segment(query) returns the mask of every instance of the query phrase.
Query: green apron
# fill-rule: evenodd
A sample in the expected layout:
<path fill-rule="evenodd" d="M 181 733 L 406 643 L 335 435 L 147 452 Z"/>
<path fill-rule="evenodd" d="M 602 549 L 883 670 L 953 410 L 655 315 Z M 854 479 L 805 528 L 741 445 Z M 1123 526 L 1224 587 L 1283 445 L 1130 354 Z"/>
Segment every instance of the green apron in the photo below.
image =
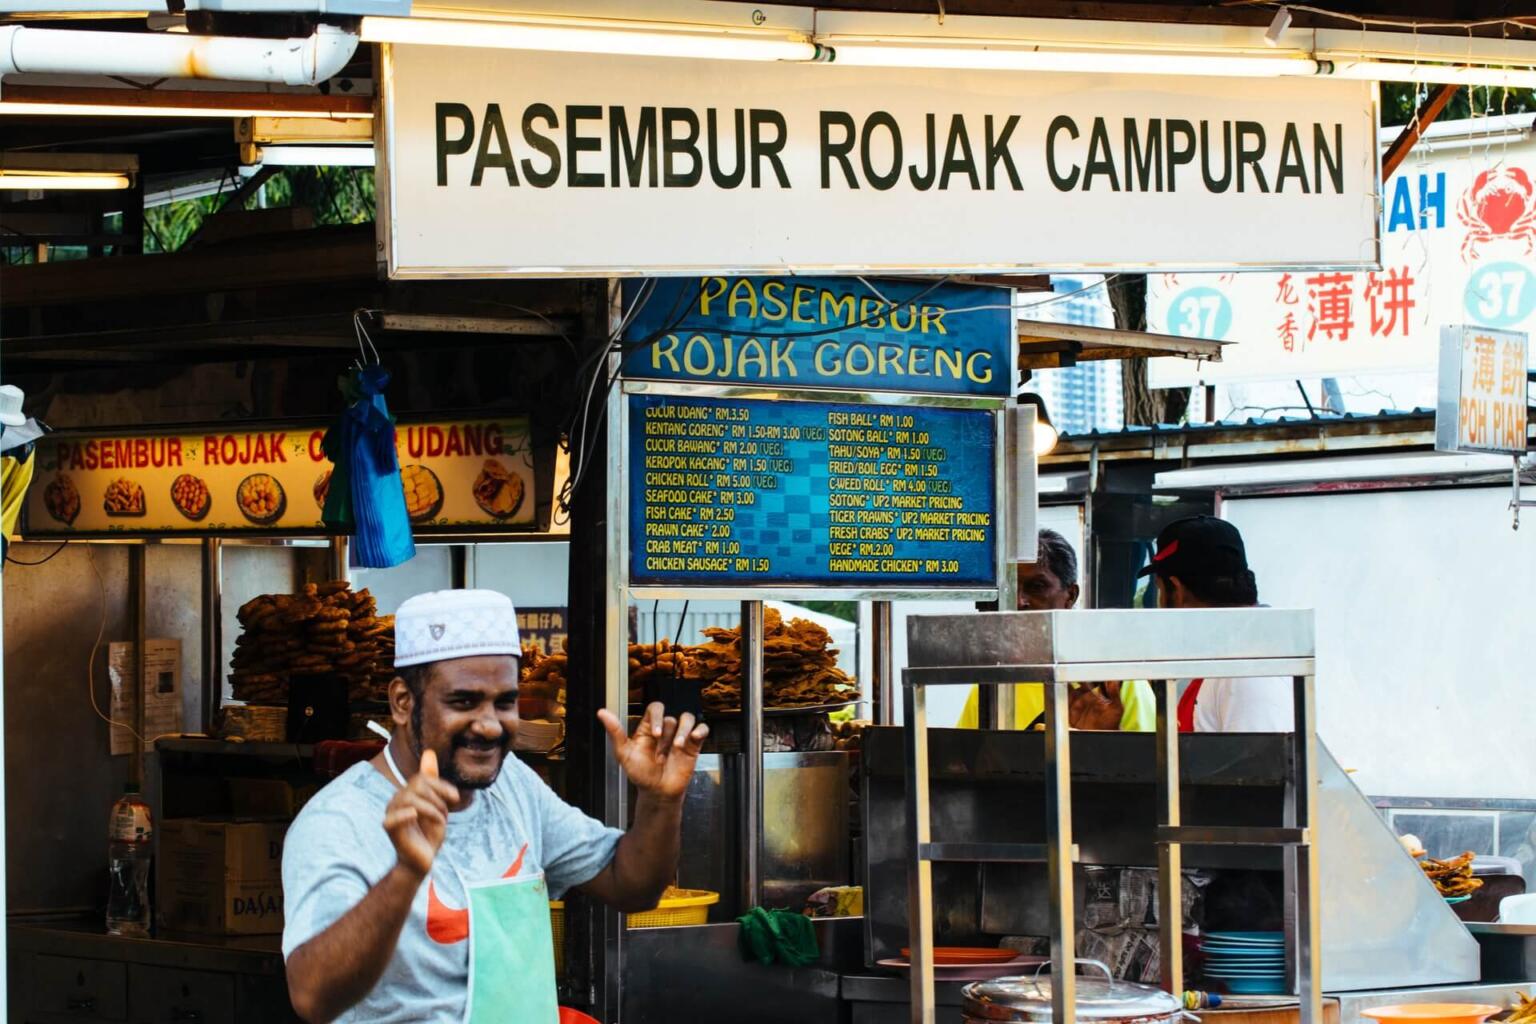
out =
<path fill-rule="evenodd" d="M 548 892 L 543 873 L 466 886 L 469 908 L 469 980 L 464 1024 L 558 1024 L 559 1015 Z"/>

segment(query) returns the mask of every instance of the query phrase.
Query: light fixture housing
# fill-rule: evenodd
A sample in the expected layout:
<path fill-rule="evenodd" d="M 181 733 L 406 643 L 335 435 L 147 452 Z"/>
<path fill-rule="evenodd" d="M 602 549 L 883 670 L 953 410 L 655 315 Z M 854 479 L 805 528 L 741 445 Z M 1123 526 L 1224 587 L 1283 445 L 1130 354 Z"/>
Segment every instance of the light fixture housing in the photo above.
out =
<path fill-rule="evenodd" d="M 1035 453 L 1037 457 L 1047 455 L 1054 449 L 1059 439 L 1059 433 L 1052 423 L 1042 396 L 1034 392 L 1021 392 L 1016 399 L 1019 406 L 1032 406 L 1035 410 Z"/>
<path fill-rule="evenodd" d="M 551 19 L 487 20 L 468 19 L 363 17 L 359 32 L 364 42 L 592 53 L 615 55 L 760 61 L 812 61 L 824 58 L 823 48 L 802 35 L 764 30 L 734 30 L 696 25 L 656 23 L 637 28 L 631 23 Z"/>
<path fill-rule="evenodd" d="M 0 152 L 0 190 L 15 191 L 55 191 L 60 190 L 93 191 L 125 190 L 131 187 L 139 166 L 137 156 L 130 154 L 59 154 L 27 151 L 15 152 Z"/>

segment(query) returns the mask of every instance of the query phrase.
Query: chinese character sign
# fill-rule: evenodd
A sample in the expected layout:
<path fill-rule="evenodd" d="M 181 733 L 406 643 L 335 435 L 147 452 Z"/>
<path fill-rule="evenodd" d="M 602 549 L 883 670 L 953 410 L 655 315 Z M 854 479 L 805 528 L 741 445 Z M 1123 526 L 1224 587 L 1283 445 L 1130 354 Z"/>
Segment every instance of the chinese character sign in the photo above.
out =
<path fill-rule="evenodd" d="M 1439 399 L 1436 424 L 1436 448 L 1443 451 L 1524 454 L 1527 444 L 1527 335 L 1520 333 L 1465 326 L 1447 327 L 1442 331 Z"/>
<path fill-rule="evenodd" d="M 1472 324 L 1487 328 L 1530 330 L 1536 312 L 1536 144 L 1490 144 L 1412 156 L 1386 184 L 1382 198 L 1381 270 L 1150 276 L 1147 320 L 1150 331 L 1231 342 L 1219 363 L 1157 358 L 1150 365 L 1151 384 L 1160 387 L 1407 371 L 1430 372 L 1437 368 L 1439 330 L 1446 324 Z"/>

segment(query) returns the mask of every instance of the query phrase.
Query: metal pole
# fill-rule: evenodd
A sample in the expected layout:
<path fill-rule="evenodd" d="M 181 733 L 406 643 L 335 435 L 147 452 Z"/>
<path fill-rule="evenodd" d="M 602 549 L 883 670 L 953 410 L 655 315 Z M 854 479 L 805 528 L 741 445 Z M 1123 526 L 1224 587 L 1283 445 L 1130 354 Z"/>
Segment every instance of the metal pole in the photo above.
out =
<path fill-rule="evenodd" d="M 1160 980 L 1164 990 L 1180 998 L 1184 990 L 1182 956 L 1182 849 L 1178 842 L 1169 842 L 1158 845 L 1158 861 L 1160 953 Z M 1174 680 L 1151 681 L 1156 698 L 1157 760 L 1157 797 L 1161 825 L 1168 829 L 1181 826 L 1180 790 L 1180 755 Z"/>
<path fill-rule="evenodd" d="M 910 1024 L 935 1024 L 935 1000 L 933 966 L 933 941 L 932 868 L 922 851 L 930 843 L 931 824 L 930 813 L 926 705 L 925 691 L 921 686 L 903 685 L 906 750 L 905 774 L 908 787 L 907 812 L 908 880 Z"/>
<path fill-rule="evenodd" d="M 143 543 L 129 546 L 129 579 L 131 608 L 134 633 L 134 652 L 135 672 L 132 696 L 132 755 L 127 778 L 142 789 L 144 785 L 144 761 L 145 747 L 143 735 L 145 728 L 144 692 L 146 668 L 147 622 L 146 547 Z"/>
<path fill-rule="evenodd" d="M 202 640 L 203 680 L 199 712 L 200 718 L 199 730 L 208 736 L 217 732 L 218 716 L 222 699 L 222 540 L 210 537 L 202 542 Z"/>
<path fill-rule="evenodd" d="M 350 580 L 349 551 L 350 538 L 345 535 L 337 535 L 330 538 L 328 566 L 331 580 Z"/>
<path fill-rule="evenodd" d="M 893 675 L 894 661 L 893 612 L 892 603 L 888 601 L 873 601 L 871 605 L 872 632 L 873 716 L 876 725 L 887 726 L 894 723 L 894 680 Z"/>
<path fill-rule="evenodd" d="M 1295 951 L 1301 1024 L 1323 1024 L 1319 969 L 1316 953 L 1320 942 L 1320 882 L 1314 817 L 1317 801 L 1316 715 L 1314 676 L 1294 677 L 1295 686 L 1293 748 L 1294 797 L 1287 809 L 1296 819 L 1285 823 L 1306 829 L 1306 841 L 1292 848 L 1289 859 L 1294 860 L 1296 903 Z"/>
<path fill-rule="evenodd" d="M 742 907 L 744 912 L 761 904 L 761 846 L 763 830 L 763 741 L 764 607 L 762 601 L 742 601 L 741 606 L 742 684 L 742 852 L 743 856 Z"/>
<path fill-rule="evenodd" d="M 1075 943 L 1073 853 L 1071 810 L 1071 781 L 1070 734 L 1067 684 L 1053 681 L 1044 684 L 1046 733 L 1045 737 L 1047 862 L 1050 905 L 1050 946 L 1052 962 L 1052 1019 L 1058 1023 L 1076 1020 L 1075 975 Z"/>

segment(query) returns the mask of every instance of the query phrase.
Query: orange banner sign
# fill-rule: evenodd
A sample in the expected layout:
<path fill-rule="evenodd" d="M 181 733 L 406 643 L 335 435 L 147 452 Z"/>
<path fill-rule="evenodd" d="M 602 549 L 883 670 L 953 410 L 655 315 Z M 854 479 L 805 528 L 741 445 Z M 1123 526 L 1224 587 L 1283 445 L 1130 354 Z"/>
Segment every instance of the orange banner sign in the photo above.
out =
<path fill-rule="evenodd" d="M 113 436 L 52 435 L 38 441 L 36 477 L 28 495 L 24 536 L 33 537 L 135 533 L 325 532 L 321 516 L 333 469 L 322 450 L 326 426 L 304 425 L 245 431 L 216 430 Z M 528 529 L 535 525 L 533 456 L 526 417 L 398 425 L 396 441 L 408 511 L 415 527 L 490 527 Z"/>

